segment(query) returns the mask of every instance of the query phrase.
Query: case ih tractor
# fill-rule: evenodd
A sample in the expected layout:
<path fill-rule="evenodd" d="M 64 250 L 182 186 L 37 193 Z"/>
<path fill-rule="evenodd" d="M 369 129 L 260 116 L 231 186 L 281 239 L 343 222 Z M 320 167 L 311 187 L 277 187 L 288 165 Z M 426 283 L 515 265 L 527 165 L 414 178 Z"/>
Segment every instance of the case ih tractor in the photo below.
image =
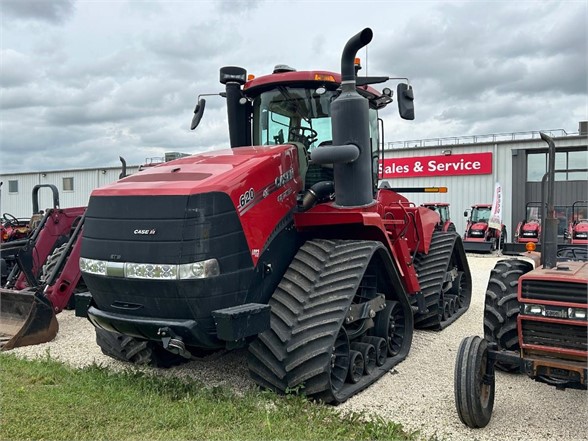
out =
<path fill-rule="evenodd" d="M 446 232 L 451 231 L 456 231 L 456 228 L 454 224 L 451 220 L 449 207 L 449 203 L 435 202 L 422 203 L 421 206 L 428 208 L 438 213 L 440 217 L 440 220 L 436 227 L 437 230 Z"/>
<path fill-rule="evenodd" d="M 564 239 L 571 244 L 588 244 L 588 201 L 575 201 L 572 206 L 572 220 L 569 224 L 567 231 L 564 234 Z"/>
<path fill-rule="evenodd" d="M 166 366 L 196 357 L 204 351 L 249 346 L 248 366 L 251 376 L 260 386 L 280 392 L 297 389 L 316 399 L 337 404 L 365 388 L 406 357 L 410 348 L 414 325 L 437 330 L 449 325 L 470 306 L 471 276 L 459 235 L 434 231 L 439 216 L 425 207 L 416 207 L 395 191 L 377 188 L 377 163 L 381 136 L 378 112 L 392 101 L 390 89 L 378 92 L 370 85 L 386 81 L 389 77 L 357 77 L 354 58 L 358 50 L 371 41 L 372 31 L 367 28 L 346 42 L 341 61 L 341 74 L 323 71 L 298 72 L 282 64 L 272 74 L 248 80 L 244 68 L 226 67 L 220 70 L 220 82 L 225 85 L 231 149 L 207 152 L 159 165 L 92 192 L 84 227 L 80 266 L 91 295 L 77 295 L 77 315 L 86 315 L 96 328 L 97 342 L 105 354 L 130 362 Z M 412 88 L 406 84 L 398 84 L 400 116 L 413 119 Z M 198 126 L 206 101 L 200 99 L 191 127 Z"/>
<path fill-rule="evenodd" d="M 486 292 L 484 315 L 484 338 L 473 336 L 464 338 L 459 347 L 455 367 L 454 380 L 456 409 L 462 422 L 472 428 L 485 427 L 490 420 L 493 410 L 495 390 L 495 368 L 507 371 L 521 371 L 534 380 L 552 385 L 559 389 L 572 388 L 586 389 L 588 372 L 588 310 L 588 247 L 584 245 L 557 245 L 558 220 L 555 216 L 553 207 L 555 164 L 555 145 L 550 137 L 541 132 L 541 138 L 549 144 L 549 170 L 542 181 L 548 183 L 547 200 L 547 213 L 544 223 L 541 254 L 531 251 L 512 259 L 500 260 L 492 270 Z M 532 251 L 536 245 L 528 242 L 527 248 Z"/>
<path fill-rule="evenodd" d="M 54 185 L 44 184 L 33 187 L 33 212 L 38 214 L 38 191 L 45 186 L 51 189 L 53 196 L 53 208 L 46 210 L 29 238 L 3 244 L 1 252 L 3 262 L 10 262 L 12 266 L 6 282 L 0 290 L 0 349 L 7 350 L 21 346 L 32 345 L 53 340 L 58 330 L 58 325 L 55 315 L 67 306 L 73 304 L 73 293 L 83 285 L 79 268 L 80 237 L 84 218 L 85 207 L 60 208 L 58 190 Z M 37 223 L 35 219 L 30 223 Z"/>
<path fill-rule="evenodd" d="M 490 228 L 488 224 L 491 214 L 492 204 L 475 204 L 469 209 L 464 211 L 464 217 L 469 217 L 467 221 L 466 228 L 463 238 L 464 247 L 466 251 L 477 252 L 488 252 L 498 250 L 502 250 L 507 240 L 507 233 L 506 228 L 503 224 L 500 230 L 494 228 Z"/>
<path fill-rule="evenodd" d="M 514 239 L 515 243 L 529 243 L 527 242 L 539 243 L 541 235 L 541 224 L 542 208 L 540 202 L 530 202 L 526 204 L 526 215 L 524 220 L 518 223 L 514 234 L 515 238 Z"/>

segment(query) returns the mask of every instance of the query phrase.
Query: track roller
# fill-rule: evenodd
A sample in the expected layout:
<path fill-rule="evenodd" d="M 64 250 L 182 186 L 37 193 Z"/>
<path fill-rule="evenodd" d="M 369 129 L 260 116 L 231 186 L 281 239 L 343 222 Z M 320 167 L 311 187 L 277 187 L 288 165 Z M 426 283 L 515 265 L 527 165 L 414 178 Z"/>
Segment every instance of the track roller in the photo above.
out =
<path fill-rule="evenodd" d="M 354 384 L 358 383 L 361 378 L 364 374 L 365 365 L 363 356 L 361 352 L 355 350 L 351 350 L 350 353 L 348 374 L 347 378 L 349 382 Z"/>
<path fill-rule="evenodd" d="M 364 374 L 368 375 L 372 373 L 376 366 L 376 362 L 377 358 L 376 354 L 376 350 L 374 346 L 368 343 L 359 342 L 351 343 L 351 348 L 352 350 L 360 352 L 363 358 L 364 364 Z"/>
<path fill-rule="evenodd" d="M 385 362 L 388 356 L 387 349 L 388 351 L 387 343 L 386 339 L 380 337 L 374 336 L 365 336 L 360 340 L 365 343 L 368 343 L 374 347 L 376 352 L 376 366 L 382 366 Z"/>

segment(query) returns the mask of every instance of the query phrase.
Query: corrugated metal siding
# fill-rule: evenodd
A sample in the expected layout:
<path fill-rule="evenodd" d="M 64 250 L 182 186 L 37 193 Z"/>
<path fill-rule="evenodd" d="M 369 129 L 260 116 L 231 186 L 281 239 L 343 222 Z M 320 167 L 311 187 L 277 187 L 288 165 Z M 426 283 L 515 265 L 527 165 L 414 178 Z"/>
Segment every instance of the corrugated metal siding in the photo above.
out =
<path fill-rule="evenodd" d="M 87 206 L 92 189 L 114 182 L 119 179 L 120 168 L 100 168 L 98 169 L 74 170 L 64 170 L 47 172 L 0 175 L 0 181 L 4 183 L 1 188 L 0 205 L 0 213 L 9 213 L 19 218 L 29 218 L 32 213 L 32 191 L 34 186 L 38 184 L 54 184 L 59 190 L 60 207 Z M 47 188 L 41 188 L 39 192 L 39 208 L 44 210 L 53 206 L 52 191 Z M 73 191 L 64 191 L 63 186 L 63 178 L 73 177 L 74 183 Z M 18 193 L 9 193 L 8 181 L 18 180 Z M 136 173 L 139 168 L 135 166 L 127 168 L 127 174 Z"/>

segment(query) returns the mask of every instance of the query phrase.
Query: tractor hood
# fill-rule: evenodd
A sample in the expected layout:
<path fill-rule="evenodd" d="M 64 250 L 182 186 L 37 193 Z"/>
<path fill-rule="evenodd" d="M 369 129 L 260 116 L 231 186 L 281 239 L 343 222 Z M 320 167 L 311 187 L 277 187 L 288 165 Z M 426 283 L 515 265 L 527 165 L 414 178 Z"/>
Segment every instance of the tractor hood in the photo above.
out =
<path fill-rule="evenodd" d="M 588 233 L 588 222 L 580 222 L 582 223 L 578 223 L 574 228 L 574 231 L 577 233 Z"/>
<path fill-rule="evenodd" d="M 484 231 L 488 228 L 488 224 L 484 222 L 477 222 L 472 225 L 471 228 L 472 231 Z"/>
<path fill-rule="evenodd" d="M 298 177 L 298 154 L 295 146 L 291 145 L 244 147 L 236 149 L 226 149 L 208 152 L 178 159 L 149 168 L 93 191 L 91 196 L 125 196 L 186 195 L 218 191 L 230 194 L 234 189 L 242 187 L 246 180 L 251 180 L 251 176 L 256 176 L 264 181 L 271 182 L 285 174 L 294 178 Z"/>
<path fill-rule="evenodd" d="M 540 223 L 536 221 L 531 221 L 524 224 L 522 229 L 525 231 L 529 232 L 532 231 L 538 231 L 540 228 Z"/>

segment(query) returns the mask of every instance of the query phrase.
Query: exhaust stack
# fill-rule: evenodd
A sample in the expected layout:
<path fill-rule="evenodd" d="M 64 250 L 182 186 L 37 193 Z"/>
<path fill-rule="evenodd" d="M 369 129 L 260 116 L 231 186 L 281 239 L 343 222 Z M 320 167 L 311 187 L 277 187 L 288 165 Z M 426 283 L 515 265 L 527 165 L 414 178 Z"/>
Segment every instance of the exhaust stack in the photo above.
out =
<path fill-rule="evenodd" d="M 369 101 L 357 93 L 354 60 L 358 51 L 372 40 L 373 34 L 371 28 L 366 28 L 348 41 L 343 50 L 341 60 L 341 93 L 333 102 L 331 106 L 333 146 L 316 149 L 312 156 L 313 162 L 321 164 L 334 163 L 335 196 L 335 204 L 342 207 L 364 206 L 373 203 L 372 164 L 369 131 Z"/>

